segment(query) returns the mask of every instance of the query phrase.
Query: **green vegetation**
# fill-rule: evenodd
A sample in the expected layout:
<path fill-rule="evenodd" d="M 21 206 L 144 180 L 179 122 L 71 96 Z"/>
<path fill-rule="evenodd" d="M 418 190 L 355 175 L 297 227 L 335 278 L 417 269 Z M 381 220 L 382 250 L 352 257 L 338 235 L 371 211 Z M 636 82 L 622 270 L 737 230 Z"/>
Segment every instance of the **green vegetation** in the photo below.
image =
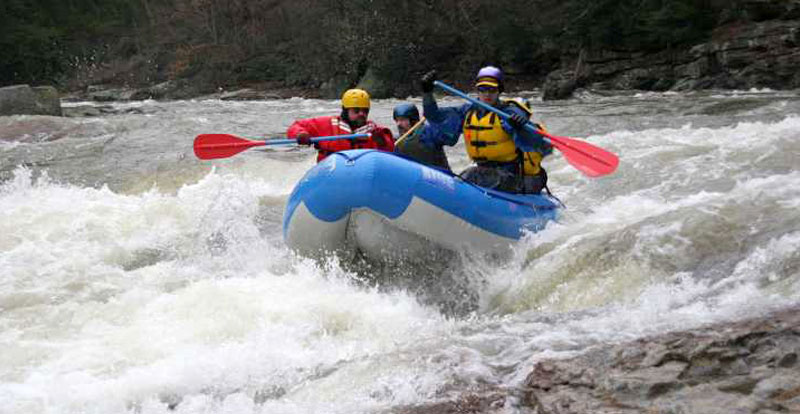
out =
<path fill-rule="evenodd" d="M 4 0 L 0 6 L 0 85 L 19 83 L 57 83 L 70 88 L 105 82 L 137 86 L 172 79 L 187 79 L 207 90 L 242 84 L 272 82 L 286 86 L 342 88 L 366 81 L 382 95 L 404 96 L 412 92 L 410 81 L 429 68 L 438 68 L 454 79 L 468 79 L 477 66 L 488 63 L 500 64 L 518 75 L 539 79 L 561 63 L 561 59 L 573 57 L 582 50 L 654 51 L 685 46 L 707 39 L 714 26 L 725 16 L 733 16 L 740 1 L 713 0 L 277 0 Z"/>
<path fill-rule="evenodd" d="M 653 51 L 692 43 L 707 37 L 719 18 L 725 3 L 716 4 L 709 0 L 599 0 L 595 2 L 572 2 L 567 6 L 569 10 L 568 15 L 577 16 L 568 23 L 566 35 L 583 46 L 612 49 Z M 729 7 L 736 2 L 728 2 Z"/>
<path fill-rule="evenodd" d="M 0 68 L 0 85 L 15 83 L 48 83 L 61 79 L 84 61 L 103 56 L 109 40 L 130 37 L 134 31 L 138 17 L 137 10 L 123 0 L 3 0 L 0 4 Z"/>

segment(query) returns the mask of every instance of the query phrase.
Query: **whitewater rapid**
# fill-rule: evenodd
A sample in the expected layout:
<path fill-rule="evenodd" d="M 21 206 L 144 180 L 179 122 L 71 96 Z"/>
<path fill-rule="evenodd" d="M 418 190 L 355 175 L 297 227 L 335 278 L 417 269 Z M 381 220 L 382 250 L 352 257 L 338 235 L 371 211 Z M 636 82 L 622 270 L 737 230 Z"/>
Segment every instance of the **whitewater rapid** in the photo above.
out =
<path fill-rule="evenodd" d="M 468 311 L 453 311 L 451 293 L 441 286 L 430 292 L 392 283 L 391 272 L 371 281 L 335 261 L 321 265 L 292 255 L 280 239 L 283 206 L 294 185 L 315 161 L 312 150 L 292 148 L 256 150 L 213 162 L 195 160 L 190 146 L 196 134 L 218 132 L 251 136 L 279 136 L 294 118 L 337 113 L 337 101 L 298 99 L 252 102 L 207 100 L 113 104 L 120 113 L 96 118 L 0 117 L 0 413 L 369 413 L 439 401 L 461 392 L 495 384 L 510 389 L 521 383 L 537 359 L 575 355 L 590 346 L 760 315 L 800 303 L 800 101 L 794 93 L 749 91 L 679 94 L 586 94 L 569 101 L 546 103 L 534 98 L 534 117 L 555 134 L 580 137 L 620 155 L 619 172 L 602 179 L 585 178 L 556 154 L 545 162 L 553 191 L 567 206 L 560 220 L 519 243 L 512 261 L 501 266 L 468 259 L 455 275 L 470 288 Z M 390 126 L 394 100 L 376 101 L 370 117 Z M 456 171 L 469 165 L 462 144 L 446 150 Z M 417 269 L 418 278 L 437 279 L 439 270 Z M 517 412 L 512 398 L 504 410 Z"/>

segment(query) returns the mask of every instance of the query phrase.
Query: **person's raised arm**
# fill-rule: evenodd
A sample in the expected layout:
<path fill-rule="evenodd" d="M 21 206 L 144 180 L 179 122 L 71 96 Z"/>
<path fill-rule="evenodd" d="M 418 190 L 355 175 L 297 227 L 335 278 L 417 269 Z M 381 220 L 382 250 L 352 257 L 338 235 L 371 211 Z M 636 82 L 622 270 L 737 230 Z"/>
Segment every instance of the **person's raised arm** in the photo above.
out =
<path fill-rule="evenodd" d="M 429 125 L 427 129 L 423 132 L 421 139 L 423 143 L 431 147 L 440 147 L 444 145 L 452 146 L 456 144 L 461 133 L 463 121 L 469 105 L 465 105 L 458 107 L 439 107 L 432 93 L 435 81 L 437 80 L 437 72 L 433 69 L 421 77 L 420 83 L 423 94 L 423 113 Z"/>
<path fill-rule="evenodd" d="M 431 70 L 423 75 L 420 79 L 420 84 L 423 97 L 423 112 L 426 119 L 432 123 L 441 123 L 446 117 L 446 113 L 440 111 L 437 103 L 433 95 L 434 83 L 437 79 L 438 75 L 436 70 Z"/>

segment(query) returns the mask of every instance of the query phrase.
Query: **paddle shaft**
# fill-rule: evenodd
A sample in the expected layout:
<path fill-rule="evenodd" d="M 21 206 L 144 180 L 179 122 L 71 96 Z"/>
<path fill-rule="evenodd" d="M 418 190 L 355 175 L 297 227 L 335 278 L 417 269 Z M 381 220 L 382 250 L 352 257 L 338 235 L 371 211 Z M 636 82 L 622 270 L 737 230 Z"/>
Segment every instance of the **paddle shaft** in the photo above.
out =
<path fill-rule="evenodd" d="M 482 108 L 495 113 L 505 120 L 509 120 L 510 115 L 501 110 L 472 97 L 461 91 L 451 87 L 439 81 L 434 81 L 435 85 L 440 88 L 451 94 L 461 97 Z M 528 121 L 523 127 L 530 132 L 539 134 L 551 139 L 551 137 L 543 131 L 537 129 Z"/>
<path fill-rule="evenodd" d="M 404 134 L 395 141 L 395 147 L 399 144 L 409 136 L 416 130 L 423 125 L 425 121 L 425 117 L 423 116 L 417 123 Z"/>
<path fill-rule="evenodd" d="M 215 143 L 207 143 L 203 144 L 203 148 L 207 149 L 228 148 L 241 148 L 245 149 L 251 147 L 265 145 L 267 146 L 272 145 L 297 144 L 297 140 L 293 139 L 270 139 L 263 141 L 245 141 L 237 142 Z M 366 134 L 354 134 L 356 135 L 351 135 L 331 137 L 326 137 L 314 138 L 309 141 L 312 143 L 337 140 L 363 137 Z"/>
<path fill-rule="evenodd" d="M 568 162 L 585 174 L 592 177 L 596 177 L 609 174 L 616 170 L 619 160 L 615 154 L 587 142 L 565 137 L 558 137 L 536 128 L 528 121 L 523 126 L 524 130 L 546 137 L 549 143 L 562 152 Z M 466 100 L 498 115 L 502 118 L 508 120 L 510 115 L 501 110 L 472 97 L 439 81 L 434 81 L 434 85 L 450 93 Z"/>
<path fill-rule="evenodd" d="M 333 136 L 312 138 L 310 140 L 312 143 L 328 141 L 332 141 L 344 139 L 348 139 L 365 138 L 370 136 L 367 134 L 352 134 L 348 135 Z M 273 139 L 271 140 L 266 140 L 264 145 L 298 144 L 296 139 Z"/>
<path fill-rule="evenodd" d="M 201 159 L 210 159 L 227 158 L 252 147 L 266 145 L 298 144 L 295 139 L 286 139 L 250 140 L 230 134 L 202 134 L 195 137 L 194 147 L 195 155 Z M 310 142 L 314 143 L 328 141 L 347 139 L 367 138 L 370 134 L 350 134 L 348 135 L 341 135 L 311 138 Z"/>

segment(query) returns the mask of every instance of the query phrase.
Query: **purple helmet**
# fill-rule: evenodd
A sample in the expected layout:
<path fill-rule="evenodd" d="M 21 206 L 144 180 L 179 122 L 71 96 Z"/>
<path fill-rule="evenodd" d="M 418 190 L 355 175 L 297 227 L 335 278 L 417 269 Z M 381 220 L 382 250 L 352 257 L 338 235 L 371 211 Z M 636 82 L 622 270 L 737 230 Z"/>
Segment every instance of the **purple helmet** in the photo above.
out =
<path fill-rule="evenodd" d="M 476 77 L 476 86 L 487 86 L 496 87 L 502 90 L 503 80 L 503 75 L 502 71 L 498 68 L 493 66 L 487 66 L 480 69 Z"/>

